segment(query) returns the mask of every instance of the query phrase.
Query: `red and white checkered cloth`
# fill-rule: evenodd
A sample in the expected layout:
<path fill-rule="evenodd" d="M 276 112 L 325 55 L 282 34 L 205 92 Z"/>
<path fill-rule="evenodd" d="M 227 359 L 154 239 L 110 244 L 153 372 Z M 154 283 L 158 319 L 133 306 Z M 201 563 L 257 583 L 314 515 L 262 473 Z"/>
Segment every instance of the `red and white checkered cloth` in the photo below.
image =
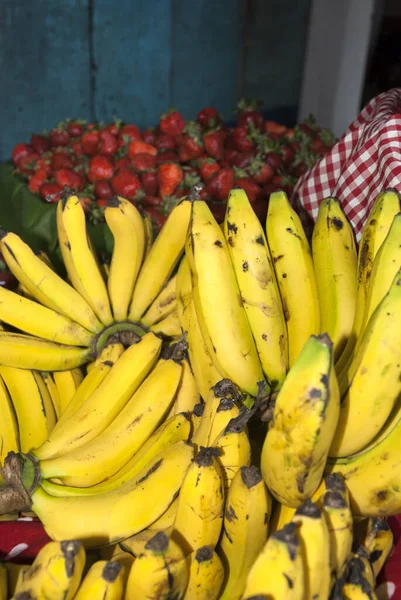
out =
<path fill-rule="evenodd" d="M 394 188 L 401 192 L 401 88 L 395 88 L 372 99 L 329 152 L 305 173 L 298 182 L 292 197 L 293 206 L 302 213 L 302 209 L 315 221 L 317 216 L 319 203 L 328 196 L 335 196 L 340 200 L 343 208 L 354 229 L 358 242 L 369 211 L 378 193 L 387 188 Z"/>

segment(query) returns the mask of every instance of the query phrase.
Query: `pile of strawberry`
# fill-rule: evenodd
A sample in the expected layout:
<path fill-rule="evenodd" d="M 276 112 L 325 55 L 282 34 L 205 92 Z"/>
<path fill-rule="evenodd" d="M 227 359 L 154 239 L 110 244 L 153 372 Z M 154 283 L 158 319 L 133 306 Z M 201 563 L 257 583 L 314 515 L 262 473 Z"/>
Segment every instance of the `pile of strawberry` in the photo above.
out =
<path fill-rule="evenodd" d="M 25 178 L 31 191 L 47 202 L 57 201 L 59 192 L 66 186 L 76 191 L 91 220 L 95 222 L 103 219 L 103 209 L 108 199 L 116 194 L 129 199 L 151 214 L 157 229 L 162 225 L 172 207 L 195 183 L 203 182 L 202 197 L 208 201 L 213 212 L 219 221 L 223 219 L 228 191 L 235 186 L 244 188 L 258 215 L 264 218 L 270 193 L 280 188 L 290 193 L 299 177 L 334 144 L 335 139 L 329 131 L 321 129 L 311 118 L 293 128 L 288 128 L 272 121 L 265 121 L 255 102 L 242 101 L 238 105 L 236 126 L 225 125 L 217 111 L 210 107 L 202 109 L 195 120 L 186 122 L 180 113 L 173 109 L 161 117 L 158 125 L 142 131 L 135 125 L 116 121 L 108 125 L 68 119 L 47 133 L 33 134 L 29 143 L 17 144 L 12 153 L 12 159 L 17 173 Z"/>

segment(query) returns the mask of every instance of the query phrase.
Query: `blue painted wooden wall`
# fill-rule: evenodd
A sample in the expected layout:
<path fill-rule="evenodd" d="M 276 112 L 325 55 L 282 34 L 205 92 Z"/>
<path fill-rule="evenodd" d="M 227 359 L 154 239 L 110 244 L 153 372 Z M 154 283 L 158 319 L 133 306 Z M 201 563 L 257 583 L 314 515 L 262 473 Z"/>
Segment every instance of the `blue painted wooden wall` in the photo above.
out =
<path fill-rule="evenodd" d="M 231 109 L 242 96 L 259 98 L 267 109 L 286 108 L 294 111 L 299 96 L 310 0 L 147 0 L 0 0 L 0 160 L 7 159 L 15 142 L 28 140 L 32 132 L 50 128 L 66 116 L 109 121 L 115 116 L 146 127 L 157 122 L 159 115 L 171 105 L 178 107 L 187 118 L 193 118 L 202 106 L 215 105 L 229 121 Z"/>

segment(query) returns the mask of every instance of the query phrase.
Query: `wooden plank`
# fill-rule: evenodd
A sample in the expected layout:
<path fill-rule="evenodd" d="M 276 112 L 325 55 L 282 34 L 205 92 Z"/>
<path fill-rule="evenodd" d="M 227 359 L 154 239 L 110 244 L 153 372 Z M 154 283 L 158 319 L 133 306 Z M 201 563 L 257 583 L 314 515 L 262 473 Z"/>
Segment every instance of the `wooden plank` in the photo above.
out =
<path fill-rule="evenodd" d="M 88 10 L 88 0 L 70 0 L 60 3 L 53 0 L 1 0 L 0 5 L 0 74 L 1 80 L 0 143 L 0 161 L 9 158 L 13 145 L 19 142 L 28 141 L 32 132 L 51 127 L 66 117 L 89 118 Z"/>
<path fill-rule="evenodd" d="M 268 0 L 247 0 L 246 53 L 244 81 L 244 96 L 262 100 L 266 110 L 282 107 L 294 107 L 298 104 L 302 79 L 302 71 L 310 7 L 310 0 Z"/>
<path fill-rule="evenodd" d="M 93 25 L 93 56 L 96 69 L 95 86 L 95 118 L 109 121 L 115 116 L 142 126 L 154 125 L 158 120 L 160 115 L 169 105 L 171 100 L 169 87 L 170 73 L 171 19 L 171 0 L 119 0 L 117 5 L 110 0 L 96 0 L 94 4 Z"/>
<path fill-rule="evenodd" d="M 224 117 L 228 120 L 232 119 L 231 109 L 235 106 L 240 92 L 242 51 L 243 13 L 241 0 L 198 0 L 192 3 L 185 0 L 173 0 L 172 67 L 172 103 L 188 118 L 195 118 L 198 110 L 205 106 L 213 106 L 223 113 Z"/>

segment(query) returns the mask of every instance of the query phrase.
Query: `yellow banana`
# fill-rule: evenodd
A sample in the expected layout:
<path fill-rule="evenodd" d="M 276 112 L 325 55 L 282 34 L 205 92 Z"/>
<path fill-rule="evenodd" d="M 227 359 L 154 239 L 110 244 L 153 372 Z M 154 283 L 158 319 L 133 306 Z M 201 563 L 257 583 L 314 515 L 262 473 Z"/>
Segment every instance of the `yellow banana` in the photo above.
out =
<path fill-rule="evenodd" d="M 5 567 L 4 567 L 2 563 L 0 563 L 0 600 L 7 600 L 9 596 L 8 595 L 8 580 L 7 571 Z"/>
<path fill-rule="evenodd" d="M 282 529 L 269 537 L 262 550 L 253 565 L 247 578 L 244 592 L 242 596 L 243 600 L 262 599 L 305 600 L 305 580 L 306 576 L 301 547 L 295 524 L 290 522 Z"/>
<path fill-rule="evenodd" d="M 299 217 L 289 203 L 285 193 L 280 191 L 270 195 L 266 225 L 267 241 L 270 249 L 284 310 L 284 314 L 287 322 L 288 338 L 289 366 L 293 365 L 309 337 L 313 334 L 319 334 L 320 324 L 319 305 L 316 282 L 310 247 Z"/>
<path fill-rule="evenodd" d="M 204 413 L 205 405 L 203 402 L 198 402 L 200 403 L 196 404 L 192 413 L 190 413 L 191 425 L 191 436 L 190 436 L 192 443 L 202 421 L 202 418 Z"/>
<path fill-rule="evenodd" d="M 178 500 L 177 512 L 171 537 L 182 547 L 186 555 L 205 545 L 215 547 L 219 539 L 223 520 L 224 494 L 222 474 L 216 458 L 218 452 L 213 448 L 201 448 L 188 470 L 183 481 Z"/>
<path fill-rule="evenodd" d="M 186 245 L 186 255 L 190 267 L 195 308 L 201 331 L 209 353 L 222 377 L 226 377 L 230 379 L 243 390 L 256 397 L 257 391 L 257 383 L 264 379 L 260 363 L 247 317 L 242 303 L 226 242 L 223 234 L 205 201 L 194 201 L 191 225 Z"/>
<path fill-rule="evenodd" d="M 169 279 L 183 252 L 192 209 L 192 198 L 188 196 L 183 198 L 173 209 L 151 248 L 144 262 L 133 293 L 129 314 L 131 320 L 139 320 L 158 295 Z"/>
<path fill-rule="evenodd" d="M 267 540 L 271 508 L 271 500 L 259 470 L 254 466 L 241 468 L 234 477 L 228 492 L 224 516 L 224 527 L 219 549 L 227 575 L 221 595 L 221 600 L 239 600 L 245 587 L 247 577 L 252 566 Z"/>
<path fill-rule="evenodd" d="M 357 253 L 352 228 L 341 208 L 340 202 L 335 198 L 330 197 L 323 200 L 319 206 L 318 217 L 313 230 L 312 245 L 313 264 L 316 278 L 320 310 L 320 332 L 327 333 L 333 342 L 334 348 L 334 360 L 338 359 L 345 347 L 351 333 L 354 318 L 357 292 Z"/>
<path fill-rule="evenodd" d="M 351 333 L 348 342 L 336 364 L 336 371 L 339 375 L 352 357 L 356 342 L 361 330 L 365 309 L 368 291 L 368 283 L 371 275 L 374 259 L 389 231 L 395 215 L 400 211 L 400 201 L 398 192 L 394 190 L 388 190 L 379 193 L 373 205 L 363 229 L 361 238 L 359 245 L 357 267 L 357 295 L 354 320 Z"/>
<path fill-rule="evenodd" d="M 239 416 L 240 410 L 234 401 L 229 398 L 221 398 L 212 419 L 208 441 L 208 443 L 213 443 L 228 425 L 231 420 L 235 419 Z"/>
<path fill-rule="evenodd" d="M 199 324 L 192 295 L 192 288 L 191 275 L 188 262 L 184 255 L 177 274 L 177 281 L 176 286 L 178 315 L 182 330 L 186 336 L 190 361 L 197 386 L 203 399 L 207 397 L 211 387 L 215 385 L 222 377 L 216 368 L 205 344 Z"/>
<path fill-rule="evenodd" d="M 361 564 L 364 577 L 374 589 L 375 585 L 375 577 L 372 564 L 369 560 L 369 554 L 363 545 L 357 546 L 352 554 L 352 559 L 353 557 L 355 563 L 357 560 Z"/>
<path fill-rule="evenodd" d="M 176 337 L 180 337 L 182 333 L 179 319 L 177 309 L 170 313 L 170 314 L 160 321 L 150 327 L 150 331 L 152 331 L 157 334 L 172 338 Z"/>
<path fill-rule="evenodd" d="M 173 401 L 181 376 L 181 366 L 172 360 L 168 360 L 148 376 L 126 405 L 107 428 L 95 438 L 71 451 L 47 460 L 41 460 L 40 465 L 42 479 L 50 479 L 55 478 L 67 485 L 79 487 L 89 487 L 102 482 L 118 472 L 142 446 L 157 427 Z"/>
<path fill-rule="evenodd" d="M 58 428 L 72 416 L 84 404 L 87 399 L 98 387 L 107 375 L 111 368 L 124 352 L 124 348 L 122 344 L 118 343 L 114 343 L 106 346 L 101 352 L 96 360 L 92 369 L 82 381 L 68 404 L 64 409 L 62 414 L 56 424 L 55 428 Z"/>
<path fill-rule="evenodd" d="M 6 385 L 14 408 L 18 423 L 20 448 L 22 452 L 27 452 L 39 446 L 46 440 L 55 424 L 55 415 L 52 403 L 46 387 L 40 374 L 28 370 L 16 369 L 4 366 L 0 366 L 0 374 Z"/>
<path fill-rule="evenodd" d="M 401 391 L 399 358 L 401 351 L 401 338 L 399 334 L 401 326 L 401 267 L 394 279 L 388 292 L 373 314 L 362 336 L 359 347 L 355 354 L 348 373 L 348 388 L 342 398 L 338 425 L 329 454 L 334 457 L 349 456 L 365 448 L 379 432 L 385 423 Z"/>
<path fill-rule="evenodd" d="M 352 542 L 353 521 L 350 508 L 346 498 L 347 495 L 335 490 L 326 492 L 323 498 L 323 507 L 324 515 L 326 519 L 330 538 L 331 566 L 333 577 L 337 578 L 341 576 L 347 559 L 351 552 Z"/>
<path fill-rule="evenodd" d="M 114 237 L 114 244 L 108 280 L 108 291 L 115 321 L 124 321 L 127 317 L 128 309 L 136 281 L 142 262 L 144 251 L 144 233 L 140 214 L 134 205 L 127 200 L 113 196 L 108 202 L 104 213 L 106 222 Z M 138 236 L 135 223 L 139 221 L 142 236 Z M 138 214 L 128 216 L 132 211 Z"/>
<path fill-rule="evenodd" d="M 142 221 L 144 232 L 144 255 L 146 259 L 151 249 L 153 242 L 153 232 L 152 221 L 150 215 L 146 212 L 142 212 Z"/>
<path fill-rule="evenodd" d="M 0 412 L 1 416 L 0 427 L 0 468 L 4 464 L 4 460 L 10 451 L 18 452 L 20 448 L 18 424 L 14 406 L 0 373 Z"/>
<path fill-rule="evenodd" d="M 41 597 L 56 600 L 72 600 L 79 586 L 85 563 L 85 551 L 81 543 L 77 541 L 64 541 L 58 542 L 54 541 L 46 544 L 39 552 L 30 568 L 23 573 L 17 584 L 15 591 L 16 594 L 31 591 Z"/>
<path fill-rule="evenodd" d="M 183 600 L 218 600 L 224 577 L 224 567 L 217 553 L 209 546 L 203 546 L 189 555 L 187 559 L 189 566 L 189 578 L 188 585 Z"/>
<path fill-rule="evenodd" d="M 21 579 L 23 574 L 30 566 L 25 564 L 19 564 L 7 561 L 2 564 L 3 565 L 7 573 L 8 594 L 4 600 L 8 600 L 11 596 L 14 597 L 16 587 L 18 583 Z"/>
<path fill-rule="evenodd" d="M 292 507 L 288 507 L 281 503 L 276 500 L 273 505 L 273 509 L 271 518 L 270 522 L 269 531 L 270 534 L 274 533 L 282 529 L 286 525 L 291 522 L 297 508 Z"/>
<path fill-rule="evenodd" d="M 64 371 L 54 372 L 53 377 L 58 390 L 61 408 L 61 413 L 63 413 L 82 382 L 83 378 L 83 373 L 79 368 Z"/>
<path fill-rule="evenodd" d="M 143 554 L 137 557 L 132 566 L 127 582 L 126 597 L 151 600 L 168 600 L 174 598 L 179 599 L 183 597 L 188 583 L 189 575 L 189 568 L 182 549 L 172 540 L 167 537 L 163 532 L 158 532 L 146 545 Z"/>
<path fill-rule="evenodd" d="M 192 412 L 195 406 L 200 400 L 200 395 L 190 364 L 185 358 L 181 363 L 182 371 L 181 379 L 177 391 L 174 407 L 174 413 L 176 414 L 188 411 Z"/>
<path fill-rule="evenodd" d="M 224 233 L 236 278 L 243 305 L 247 315 L 263 370 L 273 388 L 281 386 L 288 368 L 288 347 L 287 328 L 281 298 L 269 249 L 262 226 L 251 205 L 244 190 L 234 189 L 229 194 L 224 225 Z"/>
<path fill-rule="evenodd" d="M 364 540 L 364 546 L 369 554 L 369 558 L 375 577 L 377 577 L 389 555 L 393 547 L 393 534 L 391 529 L 385 520 L 379 517 L 369 519 L 367 534 Z"/>
<path fill-rule="evenodd" d="M 108 600 L 122 600 L 124 592 L 124 569 L 123 565 L 115 561 L 96 561 L 90 568 L 82 582 L 74 599 L 77 600 Z"/>
<path fill-rule="evenodd" d="M 4 322 L 28 334 L 63 344 L 75 346 L 90 346 L 95 335 L 67 317 L 41 305 L 37 302 L 30 300 L 4 288 L 0 288 L 0 319 Z"/>
<path fill-rule="evenodd" d="M 339 598 L 347 600 L 376 600 L 376 596 L 374 592 L 374 584 L 372 572 L 369 573 L 369 567 L 363 558 L 357 554 L 352 554 L 347 562 L 345 575 L 336 581 L 332 594 L 333 600 Z"/>
<path fill-rule="evenodd" d="M 65 316 L 78 323 L 92 333 L 97 333 L 103 328 L 91 308 L 81 295 L 72 287 L 62 279 L 38 257 L 34 253 L 16 234 L 3 232 L 1 239 L 1 250 L 4 258 L 12 273 L 28 291 L 33 298 L 48 308 Z"/>
<path fill-rule="evenodd" d="M 57 371 L 75 368 L 82 365 L 90 359 L 92 350 L 89 348 L 85 348 L 63 345 L 38 338 L 32 337 L 22 334 L 0 331 L 0 363 L 9 367 L 24 369 L 31 369 L 41 371 Z"/>
<path fill-rule="evenodd" d="M 56 420 L 56 425 L 61 415 L 61 404 L 60 399 L 59 392 L 55 383 L 53 377 L 52 373 L 48 372 L 42 372 L 41 374 L 44 382 L 46 386 L 54 409 Z"/>
<path fill-rule="evenodd" d="M 339 410 L 339 397 L 338 386 L 334 370 L 332 344 L 327 335 L 310 337 L 290 371 L 277 397 L 272 420 L 262 449 L 261 464 L 263 476 L 270 490 L 279 501 L 290 507 L 295 507 L 311 496 L 317 489 L 321 481 L 326 460 L 337 425 Z"/>
<path fill-rule="evenodd" d="M 310 500 L 308 500 L 298 507 L 292 521 L 297 525 L 306 567 L 305 576 L 305 600 L 328 600 L 331 587 L 330 552 L 330 541 L 328 528 L 324 517 L 317 505 Z"/>
<path fill-rule="evenodd" d="M 175 274 L 166 284 L 160 292 L 146 312 L 141 318 L 141 322 L 147 327 L 149 327 L 169 316 L 176 308 L 176 282 L 177 278 Z"/>
<path fill-rule="evenodd" d="M 138 343 L 129 347 L 111 368 L 109 373 L 81 407 L 61 426 L 53 431 L 53 433 L 45 443 L 34 452 L 40 461 L 74 449 L 93 439 L 100 433 L 105 430 L 121 411 L 145 378 L 157 360 L 161 346 L 161 340 L 152 333 L 148 333 L 140 339 Z"/>
<path fill-rule="evenodd" d="M 114 543 L 130 536 L 147 527 L 166 511 L 181 487 L 183 479 L 193 457 L 193 447 L 182 441 L 172 446 L 132 479 L 127 481 L 115 490 L 89 497 L 56 497 L 48 495 L 40 486 L 32 494 L 32 509 L 41 520 L 48 535 L 56 540 L 65 539 L 67 535 L 82 540 L 87 547 Z"/>
<path fill-rule="evenodd" d="M 167 448 L 178 442 L 183 440 L 187 441 L 190 433 L 190 424 L 187 414 L 183 413 L 173 417 L 161 425 L 149 438 L 142 446 L 138 452 L 128 461 L 126 465 L 115 474 L 105 481 L 99 484 L 88 487 L 74 487 L 66 485 L 60 485 L 44 479 L 41 484 L 46 493 L 58 497 L 89 496 L 102 494 L 116 489 L 134 477 L 160 454 L 164 452 Z"/>

